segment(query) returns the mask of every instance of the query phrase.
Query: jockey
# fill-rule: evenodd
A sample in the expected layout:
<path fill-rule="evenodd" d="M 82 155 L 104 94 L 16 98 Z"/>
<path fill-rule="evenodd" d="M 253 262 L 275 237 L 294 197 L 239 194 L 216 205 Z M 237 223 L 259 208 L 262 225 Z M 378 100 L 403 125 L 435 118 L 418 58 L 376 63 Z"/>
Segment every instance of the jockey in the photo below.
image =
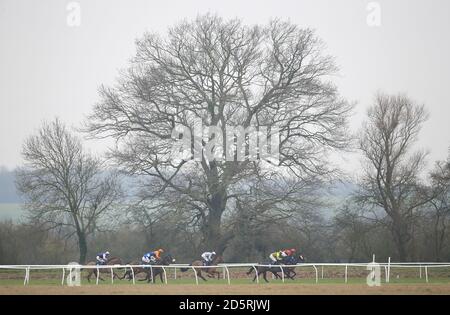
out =
<path fill-rule="evenodd" d="M 142 262 L 144 262 L 145 264 L 156 263 L 158 259 L 159 261 L 161 258 L 161 254 L 165 251 L 162 249 L 157 249 L 159 250 L 149 252 L 145 254 L 142 258 Z"/>
<path fill-rule="evenodd" d="M 283 251 L 279 250 L 279 251 L 274 252 L 269 255 L 270 260 L 275 264 L 276 264 L 280 261 L 285 257 L 287 256 Z"/>
<path fill-rule="evenodd" d="M 283 253 L 285 254 L 284 258 L 285 257 L 293 256 L 295 254 L 296 250 L 297 249 L 291 248 L 293 249 L 287 249 L 283 250 Z"/>
<path fill-rule="evenodd" d="M 212 251 L 213 252 L 204 252 L 201 256 L 203 260 L 203 264 L 206 266 L 212 265 L 211 264 L 216 255 L 216 252 Z"/>
<path fill-rule="evenodd" d="M 107 252 L 104 252 L 97 254 L 96 259 L 96 264 L 99 265 L 106 265 L 110 255 L 109 251 L 105 251 Z"/>

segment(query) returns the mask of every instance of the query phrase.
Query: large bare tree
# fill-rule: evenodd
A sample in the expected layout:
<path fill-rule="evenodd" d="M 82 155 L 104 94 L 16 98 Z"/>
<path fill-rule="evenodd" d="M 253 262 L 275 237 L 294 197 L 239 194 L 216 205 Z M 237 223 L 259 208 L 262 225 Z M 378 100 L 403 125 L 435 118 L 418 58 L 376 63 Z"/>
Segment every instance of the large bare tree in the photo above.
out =
<path fill-rule="evenodd" d="M 18 190 L 24 197 L 31 222 L 37 224 L 46 229 L 56 229 L 62 232 L 66 238 L 76 236 L 79 247 L 79 263 L 85 263 L 87 251 L 87 239 L 89 235 L 96 231 L 106 228 L 110 222 L 108 216 L 121 196 L 121 192 L 116 175 L 104 171 L 101 161 L 84 152 L 80 140 L 70 133 L 67 129 L 58 119 L 50 123 L 45 123 L 36 135 L 30 137 L 24 142 L 22 154 L 26 164 L 17 170 L 16 181 Z"/>
<path fill-rule="evenodd" d="M 128 69 L 123 71 L 115 87 L 104 87 L 100 89 L 101 100 L 95 107 L 87 124 L 87 129 L 93 137 L 114 137 L 118 146 L 110 153 L 120 166 L 129 173 L 149 177 L 149 184 L 145 185 L 147 199 L 151 200 L 164 197 L 179 201 L 198 223 L 207 247 L 222 251 L 232 235 L 224 231 L 221 225 L 224 213 L 237 203 L 229 201 L 249 193 L 254 181 L 264 181 L 287 177 L 294 179 L 276 198 L 283 200 L 290 199 L 299 180 L 303 187 L 308 181 L 312 183 L 333 173 L 334 169 L 327 161 L 329 151 L 344 149 L 348 146 L 347 121 L 352 106 L 338 95 L 337 89 L 330 80 L 337 70 L 332 57 L 323 54 L 323 45 L 311 29 L 303 29 L 291 23 L 275 20 L 264 26 L 245 26 L 239 19 L 225 20 L 217 16 L 203 15 L 192 21 L 182 22 L 170 28 L 165 37 L 147 32 L 137 43 L 137 53 Z M 227 126 L 257 129 L 266 125 L 269 131 L 279 128 L 279 161 L 206 159 L 205 152 L 209 149 L 207 141 L 201 141 L 201 160 L 173 160 L 169 154 L 173 143 L 172 132 L 176 126 L 184 126 L 193 133 L 198 119 L 205 125 L 219 127 L 225 138 Z M 269 202 L 264 202 L 264 212 L 268 213 Z M 212 149 L 220 153 L 218 146 Z M 261 204 L 261 198 L 253 204 Z M 210 135 L 209 141 L 216 136 Z"/>
<path fill-rule="evenodd" d="M 446 161 L 437 161 L 435 168 L 431 173 L 431 189 L 429 193 L 431 196 L 429 203 L 424 206 L 427 220 L 428 218 L 430 223 L 426 228 L 431 231 L 429 239 L 433 241 L 433 246 L 434 258 L 438 261 L 442 261 L 444 249 L 447 246 L 448 242 L 450 222 L 450 154 Z"/>
<path fill-rule="evenodd" d="M 412 257 L 409 246 L 413 236 L 412 230 L 414 222 L 418 218 L 420 207 L 428 201 L 425 191 L 420 182 L 420 173 L 423 169 L 426 152 L 422 151 L 412 152 L 412 146 L 416 141 L 421 128 L 428 116 L 423 105 L 417 105 L 407 97 L 402 95 L 386 95 L 381 93 L 377 95 L 375 104 L 368 111 L 368 120 L 364 124 L 360 137 L 359 144 L 365 159 L 364 174 L 361 181 L 361 188 L 356 199 L 375 212 L 374 218 L 378 216 L 377 210 L 382 209 L 389 219 L 384 221 L 388 224 L 394 238 L 400 261 L 404 261 Z"/>

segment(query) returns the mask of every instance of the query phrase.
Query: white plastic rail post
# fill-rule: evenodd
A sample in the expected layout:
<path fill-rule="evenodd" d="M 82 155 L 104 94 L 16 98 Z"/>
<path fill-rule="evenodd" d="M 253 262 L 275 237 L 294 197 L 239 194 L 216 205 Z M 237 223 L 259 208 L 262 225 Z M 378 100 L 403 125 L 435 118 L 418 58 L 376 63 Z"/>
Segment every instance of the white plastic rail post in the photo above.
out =
<path fill-rule="evenodd" d="M 312 265 L 315 270 L 316 282 L 317 284 L 318 282 L 318 271 L 315 265 Z M 322 279 L 323 277 L 323 265 L 322 267 Z"/>
<path fill-rule="evenodd" d="M 168 283 L 167 278 L 167 274 L 165 268 L 166 267 L 162 267 L 162 268 L 164 275 L 164 281 L 166 285 Z"/>
<path fill-rule="evenodd" d="M 150 265 L 151 276 L 152 282 L 152 283 L 156 283 L 155 282 L 153 271 L 152 265 Z"/>
<path fill-rule="evenodd" d="M 100 274 L 99 269 L 97 266 L 96 270 L 97 268 L 96 281 L 96 285 L 98 285 L 99 281 L 99 272 Z"/>
<path fill-rule="evenodd" d="M 388 257 L 388 276 L 387 281 L 389 284 L 390 280 L 390 275 L 391 261 L 391 257 Z"/>
<path fill-rule="evenodd" d="M 321 279 L 325 278 L 324 277 L 324 267 L 322 264 L 321 269 Z"/>
<path fill-rule="evenodd" d="M 348 279 L 348 266 L 346 263 L 345 268 L 345 283 L 347 283 Z"/>
<path fill-rule="evenodd" d="M 62 271 L 62 278 L 61 285 L 63 286 L 64 285 L 65 275 L 65 269 L 63 266 Z"/>
<path fill-rule="evenodd" d="M 422 279 L 422 267 L 423 266 L 419 265 L 419 278 Z"/>
<path fill-rule="evenodd" d="M 133 267 L 129 267 L 131 268 L 132 277 L 133 285 L 135 285 L 135 276 Z"/>
<path fill-rule="evenodd" d="M 191 266 L 192 270 L 193 269 L 195 277 L 196 282 L 197 286 L 199 284 L 198 279 L 197 272 L 195 268 L 196 267 Z"/>
<path fill-rule="evenodd" d="M 426 283 L 428 283 L 429 282 L 428 277 L 428 266 L 425 266 L 425 275 Z"/>
<path fill-rule="evenodd" d="M 226 273 L 228 284 L 229 286 L 231 284 L 230 280 L 230 276 L 228 267 L 225 265 L 224 268 L 225 266 Z"/>
<path fill-rule="evenodd" d="M 282 281 L 284 284 L 285 280 L 285 277 L 283 267 L 280 265 L 281 272 L 282 276 Z"/>
<path fill-rule="evenodd" d="M 114 281 L 114 274 L 113 267 L 110 268 L 111 274 L 111 282 L 113 285 Z"/>
<path fill-rule="evenodd" d="M 177 269 L 175 266 L 174 271 L 174 280 L 178 279 L 177 278 Z"/>
<path fill-rule="evenodd" d="M 25 274 L 24 285 L 27 285 L 29 282 L 29 271 L 30 267 L 28 266 L 25 270 Z"/>

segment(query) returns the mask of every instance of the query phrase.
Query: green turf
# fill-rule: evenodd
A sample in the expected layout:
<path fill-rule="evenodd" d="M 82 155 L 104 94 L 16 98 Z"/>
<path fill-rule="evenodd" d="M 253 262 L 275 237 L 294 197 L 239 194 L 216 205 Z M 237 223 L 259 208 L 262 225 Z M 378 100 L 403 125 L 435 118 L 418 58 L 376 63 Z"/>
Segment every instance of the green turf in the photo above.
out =
<path fill-rule="evenodd" d="M 284 283 L 280 280 L 276 280 L 269 277 L 269 283 L 274 284 L 286 285 L 293 284 L 316 284 L 315 279 L 296 279 L 294 280 L 286 279 Z M 61 285 L 61 279 L 33 279 L 31 274 L 29 285 Z M 424 284 L 426 283 L 425 279 L 403 278 L 405 279 L 391 279 L 389 284 L 391 285 L 400 284 Z M 168 285 L 195 284 L 195 278 L 186 278 L 178 279 L 168 278 Z M 344 279 L 328 278 L 319 279 L 318 285 L 323 284 L 343 284 L 345 283 Z M 0 285 L 23 285 L 23 279 L 17 279 L 0 279 Z M 220 284 L 227 284 L 227 280 L 221 279 L 209 279 L 205 282 L 199 278 L 199 284 L 205 285 Z M 429 278 L 429 284 L 450 284 L 450 278 Z M 231 280 L 231 284 L 252 284 L 251 279 L 236 278 Z M 366 279 L 364 278 L 349 278 L 346 284 L 366 284 Z M 114 285 L 132 285 L 132 281 L 114 279 Z M 99 285 L 107 285 L 111 284 L 111 278 L 104 278 L 106 281 L 99 281 Z M 82 285 L 95 285 L 95 279 L 93 279 L 90 284 L 86 279 L 82 279 Z M 136 281 L 136 285 L 155 285 L 144 281 Z M 265 283 L 261 277 L 260 281 L 260 285 L 264 285 Z M 158 277 L 156 284 L 157 285 L 161 284 L 161 283 Z M 387 285 L 384 280 L 383 280 L 381 285 Z"/>
<path fill-rule="evenodd" d="M 391 275 L 390 284 L 426 284 L 424 272 L 422 272 L 422 278 L 419 277 L 420 273 L 414 268 L 398 268 L 391 270 Z M 62 275 L 62 270 L 30 270 L 30 285 L 61 285 Z M 272 279 L 271 274 L 268 275 L 268 279 L 271 284 L 315 284 L 315 273 L 303 268 L 299 270 L 296 270 L 298 274 L 295 280 L 285 279 L 284 283 L 280 280 Z M 324 278 L 321 277 L 321 270 L 318 271 L 319 279 L 319 284 L 345 284 L 344 275 L 341 268 L 329 267 L 324 270 Z M 23 285 L 24 278 L 25 274 L 24 270 L 0 270 L 0 285 Z M 174 280 L 174 272 L 171 270 L 167 272 L 168 285 L 189 284 L 196 284 L 194 275 L 191 271 L 184 273 L 177 271 L 178 278 Z M 450 269 L 444 268 L 441 270 L 429 270 L 428 275 L 429 284 L 450 284 Z M 245 275 L 246 268 L 230 268 L 230 276 L 231 284 L 252 284 L 254 273 L 250 276 Z M 347 284 L 366 284 L 366 275 L 361 271 L 368 272 L 361 268 L 348 268 L 348 279 Z M 199 278 L 199 284 L 205 285 L 216 284 L 228 284 L 227 280 L 222 278 L 223 274 L 221 272 L 221 280 L 209 279 L 205 282 Z M 109 273 L 101 274 L 101 277 L 106 281 L 99 281 L 99 285 L 111 284 L 111 278 Z M 132 281 L 114 279 L 114 285 L 123 285 L 132 284 Z M 82 276 L 82 285 L 89 284 L 86 278 L 87 274 L 84 270 Z M 145 281 L 136 281 L 136 285 L 150 285 Z M 385 285 L 385 275 L 382 271 L 381 278 L 381 283 Z M 95 276 L 93 276 L 90 284 L 95 285 Z M 261 284 L 265 283 L 261 275 L 259 278 Z M 161 283 L 159 277 L 157 277 L 157 284 Z M 118 271 L 119 276 L 123 274 L 123 271 Z"/>

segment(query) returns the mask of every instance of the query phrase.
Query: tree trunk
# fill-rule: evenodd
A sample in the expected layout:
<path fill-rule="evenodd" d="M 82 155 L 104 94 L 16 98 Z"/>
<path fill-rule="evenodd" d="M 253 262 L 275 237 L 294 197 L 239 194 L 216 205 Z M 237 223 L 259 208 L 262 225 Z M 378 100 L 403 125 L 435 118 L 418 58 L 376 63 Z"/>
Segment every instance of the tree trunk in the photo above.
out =
<path fill-rule="evenodd" d="M 205 250 L 219 252 L 219 249 L 221 241 L 221 221 L 222 211 L 219 209 L 210 209 L 208 214 L 206 223 L 204 227 L 203 238 L 204 238 Z"/>
<path fill-rule="evenodd" d="M 87 252 L 87 246 L 86 235 L 82 231 L 78 231 L 80 232 L 77 232 L 78 239 L 79 253 L 80 254 L 79 259 L 79 263 L 81 264 L 85 264 L 86 260 Z"/>
<path fill-rule="evenodd" d="M 393 226 L 393 230 L 394 238 L 396 245 L 400 261 L 403 262 L 407 261 L 409 256 L 408 253 L 408 238 L 407 228 L 403 222 L 401 221 L 394 221 Z"/>
<path fill-rule="evenodd" d="M 221 230 L 221 221 L 222 215 L 225 209 L 226 201 L 226 193 L 222 192 L 214 193 L 209 202 L 209 211 L 204 227 L 203 232 L 204 244 L 207 250 L 215 251 L 219 254 L 222 254 L 225 249 L 227 240 L 223 238 Z"/>

